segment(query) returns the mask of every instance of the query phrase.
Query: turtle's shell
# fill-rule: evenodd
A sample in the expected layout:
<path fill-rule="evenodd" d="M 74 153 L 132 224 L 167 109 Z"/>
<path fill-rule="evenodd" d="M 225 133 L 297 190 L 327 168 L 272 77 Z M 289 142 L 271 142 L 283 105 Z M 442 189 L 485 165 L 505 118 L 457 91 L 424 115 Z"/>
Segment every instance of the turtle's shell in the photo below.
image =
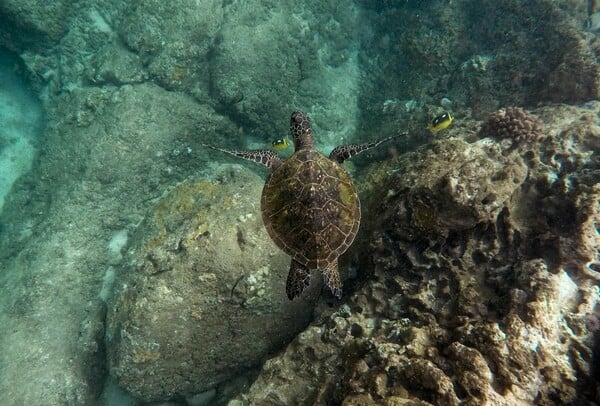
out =
<path fill-rule="evenodd" d="M 309 269 L 324 269 L 346 251 L 353 241 L 359 228 L 360 220 L 360 204 L 357 192 L 349 175 L 340 165 L 313 149 L 303 149 L 295 153 L 271 173 L 264 186 L 261 200 L 263 221 L 270 236 L 279 247 L 294 259 Z"/>

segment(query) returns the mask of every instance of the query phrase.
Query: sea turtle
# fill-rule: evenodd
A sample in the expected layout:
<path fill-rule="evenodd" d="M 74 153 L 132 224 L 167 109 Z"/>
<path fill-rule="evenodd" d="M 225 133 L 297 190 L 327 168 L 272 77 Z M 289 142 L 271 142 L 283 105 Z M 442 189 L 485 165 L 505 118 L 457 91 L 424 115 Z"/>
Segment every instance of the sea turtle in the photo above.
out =
<path fill-rule="evenodd" d="M 291 116 L 290 128 L 295 152 L 284 161 L 273 151 L 268 149 L 247 151 L 228 150 L 206 145 L 204 146 L 267 166 L 272 170 L 263 188 L 261 200 L 262 218 L 268 233 L 277 246 L 292 258 L 286 285 L 287 296 L 291 300 L 300 295 L 310 281 L 310 270 L 321 269 L 325 284 L 337 298 L 341 298 L 342 291 L 338 267 L 338 257 L 346 251 L 353 241 L 359 228 L 361 213 L 357 191 L 349 175 L 340 165 L 346 159 L 395 138 L 395 136 L 368 143 L 338 146 L 326 157 L 315 149 L 310 118 L 304 112 L 294 112 Z"/>

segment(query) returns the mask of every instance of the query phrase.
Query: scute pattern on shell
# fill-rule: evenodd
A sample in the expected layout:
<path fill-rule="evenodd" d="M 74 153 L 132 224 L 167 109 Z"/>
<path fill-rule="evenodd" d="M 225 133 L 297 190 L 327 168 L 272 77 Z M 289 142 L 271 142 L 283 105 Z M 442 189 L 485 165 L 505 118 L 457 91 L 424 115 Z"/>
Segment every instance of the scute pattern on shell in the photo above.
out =
<path fill-rule="evenodd" d="M 509 139 L 515 142 L 519 145 L 529 144 L 541 140 L 544 136 L 542 121 L 536 116 L 518 107 L 506 107 L 498 110 L 490 115 L 488 119 L 482 126 L 479 132 L 479 136 L 489 136 L 500 139 Z"/>
<path fill-rule="evenodd" d="M 343 168 L 314 149 L 308 149 L 297 152 L 273 172 L 265 184 L 262 194 L 262 209 L 263 221 L 270 236 L 281 249 L 300 263 L 310 269 L 325 268 L 345 252 L 355 238 L 360 222 L 360 205 L 357 193 L 349 176 Z"/>

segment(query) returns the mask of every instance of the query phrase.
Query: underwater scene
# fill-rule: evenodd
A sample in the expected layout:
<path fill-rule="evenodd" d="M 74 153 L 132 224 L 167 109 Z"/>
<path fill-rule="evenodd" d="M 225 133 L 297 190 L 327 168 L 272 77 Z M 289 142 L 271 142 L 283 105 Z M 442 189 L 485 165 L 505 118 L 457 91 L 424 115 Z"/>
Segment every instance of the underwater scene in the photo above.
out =
<path fill-rule="evenodd" d="M 251 406 L 600 405 L 600 0 L 305 0 L 129 0 L 0 0 L 0 405 L 197 406 Z"/>

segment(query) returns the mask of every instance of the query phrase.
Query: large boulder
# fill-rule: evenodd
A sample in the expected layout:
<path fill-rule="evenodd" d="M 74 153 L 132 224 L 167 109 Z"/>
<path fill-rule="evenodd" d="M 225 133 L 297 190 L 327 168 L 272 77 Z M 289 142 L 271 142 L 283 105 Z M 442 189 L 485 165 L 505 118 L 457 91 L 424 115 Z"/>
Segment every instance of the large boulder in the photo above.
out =
<path fill-rule="evenodd" d="M 16 181 L 6 200 L 0 220 L 0 285 L 4 288 L 0 301 L 0 347 L 0 404 L 95 404 L 102 387 L 105 375 L 104 342 L 104 299 L 110 290 L 113 266 L 121 260 L 120 249 L 155 197 L 181 178 L 187 160 L 197 167 L 199 161 L 190 159 L 189 154 L 174 156 L 173 151 L 189 133 L 199 143 L 203 139 L 194 132 L 196 127 L 212 128 L 211 136 L 226 130 L 228 122 L 208 108 L 201 106 L 185 95 L 166 91 L 154 84 L 133 86 L 78 89 L 61 95 L 47 113 L 49 123 L 41 143 L 41 151 L 33 163 L 33 170 Z"/>
<path fill-rule="evenodd" d="M 312 304 L 321 290 L 318 283 L 308 289 L 307 294 L 292 302 L 285 296 L 285 282 L 290 260 L 270 240 L 262 223 L 259 205 L 262 180 L 245 168 L 227 166 L 218 171 L 215 181 L 190 179 L 176 186 L 161 197 L 134 235 L 117 278 L 118 291 L 107 316 L 107 349 L 110 372 L 125 389 L 144 401 L 159 401 L 182 396 L 190 396 L 208 390 L 258 364 L 269 353 L 281 348 L 306 326 L 312 313 Z"/>

